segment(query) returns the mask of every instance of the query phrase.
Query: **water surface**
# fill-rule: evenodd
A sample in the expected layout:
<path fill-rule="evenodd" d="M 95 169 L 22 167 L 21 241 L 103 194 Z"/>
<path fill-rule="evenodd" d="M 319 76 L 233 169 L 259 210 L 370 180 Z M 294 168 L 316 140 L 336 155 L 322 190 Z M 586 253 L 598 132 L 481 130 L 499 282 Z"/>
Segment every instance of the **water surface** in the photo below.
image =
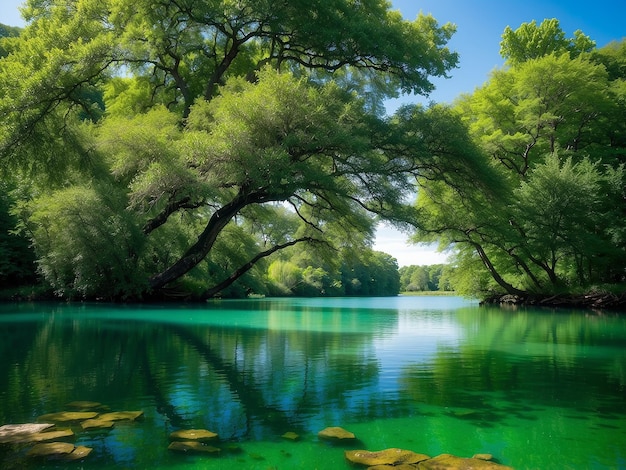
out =
<path fill-rule="evenodd" d="M 77 400 L 99 401 L 115 411 L 143 410 L 144 420 L 133 423 L 120 422 L 110 431 L 83 431 L 77 428 L 76 444 L 95 449 L 82 463 L 29 463 L 30 468 L 133 468 L 350 469 L 343 456 L 345 448 L 381 449 L 399 447 L 434 456 L 444 452 L 469 457 L 476 453 L 492 453 L 500 462 L 518 469 L 626 469 L 626 314 L 528 309 L 507 310 L 487 307 L 456 297 L 398 297 L 394 298 L 266 299 L 215 302 L 204 305 L 0 304 L 0 424 L 35 422 L 40 415 L 65 410 L 67 403 Z M 180 455 L 167 450 L 170 432 L 186 428 L 205 428 L 220 434 L 220 457 Z M 358 442 L 351 445 L 330 445 L 319 440 L 316 433 L 327 426 L 341 426 L 357 434 Z M 23 449 L 0 448 L 0 468 L 23 468 Z M 280 437 L 290 430 L 301 437 L 295 442 Z"/>

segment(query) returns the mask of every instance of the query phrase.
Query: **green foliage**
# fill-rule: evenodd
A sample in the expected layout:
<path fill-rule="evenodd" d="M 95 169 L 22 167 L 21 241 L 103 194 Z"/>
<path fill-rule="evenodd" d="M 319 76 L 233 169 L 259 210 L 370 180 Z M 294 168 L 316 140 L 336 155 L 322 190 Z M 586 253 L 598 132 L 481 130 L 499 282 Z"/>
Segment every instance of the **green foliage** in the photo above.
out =
<path fill-rule="evenodd" d="M 334 255 L 341 263 L 333 265 L 319 262 L 324 258 L 313 257 L 309 258 L 301 256 L 303 253 L 296 249 L 285 253 L 282 258 L 271 263 L 267 273 L 270 294 L 280 296 L 335 296 L 339 295 L 360 296 L 396 296 L 400 290 L 400 279 L 396 260 L 387 254 L 373 251 L 366 246 L 362 246 L 357 256 L 352 250 L 342 250 Z"/>
<path fill-rule="evenodd" d="M 0 38 L 4 38 L 17 37 L 19 36 L 22 30 L 21 28 L 0 23 Z"/>
<path fill-rule="evenodd" d="M 610 80 L 626 79 L 626 39 L 622 39 L 621 41 L 614 41 L 608 44 L 605 47 L 592 51 L 592 59 L 596 62 L 602 64 L 606 69 Z"/>
<path fill-rule="evenodd" d="M 125 198 L 108 185 L 76 186 L 21 204 L 18 211 L 22 219 L 23 229 L 31 233 L 37 254 L 39 270 L 59 295 L 70 297 L 77 296 L 96 297 L 110 299 L 136 295 L 145 290 L 145 284 L 137 274 L 141 273 L 140 256 L 143 244 L 139 229 L 123 209 L 126 204 Z"/>
<path fill-rule="evenodd" d="M 0 23 L 0 59 L 8 55 L 11 49 L 12 45 L 15 41 L 10 38 L 17 38 L 21 33 L 21 28 L 17 27 L 10 26 Z"/>
<path fill-rule="evenodd" d="M 613 204 L 621 198 L 625 178 L 623 166 L 609 171 L 586 159 L 574 164 L 571 157 L 562 161 L 557 154 L 551 154 L 532 173 L 514 192 L 517 203 L 514 213 L 516 223 L 523 235 L 523 250 L 532 254 L 532 260 L 541 266 L 553 285 L 588 285 L 610 279 L 621 271 L 620 266 L 626 265 L 626 258 L 621 241 L 611 237 L 612 228 L 622 224 L 616 223 L 615 216 L 620 217 Z M 614 185 L 615 178 L 622 183 Z"/>
<path fill-rule="evenodd" d="M 296 292 L 296 288 L 302 281 L 303 273 L 301 269 L 293 263 L 288 261 L 276 260 L 268 267 L 268 278 L 272 283 L 278 294 L 287 295 Z"/>
<path fill-rule="evenodd" d="M 400 278 L 396 259 L 385 253 L 370 250 L 366 250 L 357 257 L 347 257 L 344 261 L 341 268 L 341 277 L 346 295 L 367 296 L 382 296 L 397 295 L 400 290 Z"/>
<path fill-rule="evenodd" d="M 15 204 L 15 198 L 12 194 L 10 185 L 5 181 L 0 183 L 0 287 L 17 286 L 28 283 L 32 283 L 36 280 L 35 271 L 35 257 L 28 238 L 17 230 L 18 220 L 12 213 L 12 209 Z"/>
<path fill-rule="evenodd" d="M 594 152 L 598 157 L 611 152 L 605 134 L 612 124 L 606 120 L 616 111 L 616 104 L 611 94 L 607 75 L 604 67 L 596 65 L 584 58 L 571 59 L 566 55 L 551 55 L 527 61 L 516 67 L 495 72 L 490 81 L 458 106 L 469 123 L 472 135 L 476 142 L 505 169 L 511 170 L 513 179 L 522 176 L 547 153 L 555 152 L 559 148 L 577 151 Z"/>
<path fill-rule="evenodd" d="M 70 150 L 73 143 L 74 120 L 97 120 L 102 114 L 101 94 L 96 86 L 104 79 L 103 69 L 113 61 L 112 33 L 101 21 L 105 5 L 88 2 L 76 2 L 73 8 L 64 7 L 51 8 L 44 14 L 44 10 L 50 5 L 33 1 L 25 11 L 28 18 L 36 12 L 39 20 L 27 26 L 17 40 L 11 43 L 12 54 L 0 61 L 0 111 L 4 117 L 0 130 L 0 153 L 5 163 L 2 169 L 9 170 L 22 167 L 25 161 L 46 171 L 63 162 L 64 152 L 57 150 L 34 158 L 49 141 L 62 141 L 67 136 L 66 150 Z"/>
<path fill-rule="evenodd" d="M 418 265 L 404 266 L 399 269 L 400 279 L 400 292 L 448 291 L 452 290 L 450 282 L 450 278 L 454 270 L 451 265 L 441 264 L 434 265 Z"/>
<path fill-rule="evenodd" d="M 435 169 L 415 162 L 428 158 L 427 149 L 413 155 L 410 141 L 402 138 L 399 121 L 384 121 L 369 112 L 380 108 L 381 100 L 400 92 L 426 93 L 433 89 L 430 76 L 444 76 L 459 60 L 445 45 L 455 30 L 452 25 L 439 26 L 433 17 L 422 15 L 408 22 L 384 0 L 356 2 L 345 0 L 262 2 L 176 2 L 97 0 L 27 1 L 23 11 L 28 27 L 10 44 L 12 53 L 0 61 L 0 153 L 5 169 L 27 174 L 34 183 L 32 200 L 24 202 L 20 213 L 37 249 L 40 270 L 60 294 L 122 298 L 168 287 L 202 296 L 212 294 L 211 284 L 238 294 L 265 289 L 259 281 L 266 256 L 299 243 L 366 246 L 374 226 L 371 213 L 406 224 L 414 211 L 404 203 L 418 173 Z M 307 289 L 335 291 L 334 265 L 297 264 Z M 380 280 L 385 287 L 368 286 L 363 293 L 390 289 L 392 281 Z M 390 264 L 373 255 L 367 263 L 383 266 Z M 290 216 L 275 209 L 275 203 L 286 203 Z M 371 98 L 366 104 L 354 96 L 367 92 Z"/>
<path fill-rule="evenodd" d="M 440 181 L 422 179 L 417 204 L 421 215 L 415 237 L 415 241 L 439 241 L 443 248 L 453 247 L 456 255 L 450 281 L 456 292 L 473 295 L 507 292 L 511 294 L 546 293 L 580 289 L 590 285 L 623 281 L 626 256 L 622 225 L 624 214 L 624 159 L 626 143 L 622 138 L 624 103 L 620 63 L 624 51 L 614 45 L 610 49 L 592 50 L 593 42 L 580 33 L 567 40 L 554 19 L 537 27 L 533 21 L 514 31 L 507 27 L 502 45 L 509 67 L 493 73 L 490 81 L 474 93 L 458 101 L 455 110 L 462 116 L 482 162 L 491 168 L 475 173 L 478 179 L 474 185 L 462 184 L 450 185 Z M 415 279 L 416 288 L 425 286 L 423 274 Z"/>
<path fill-rule="evenodd" d="M 103 85 L 103 99 L 106 104 L 106 111 L 107 115 L 131 118 L 136 115 L 145 113 L 155 105 L 152 87 L 148 78 L 146 77 L 125 78 L 121 77 L 113 77 Z"/>
<path fill-rule="evenodd" d="M 509 26 L 506 27 L 502 36 L 500 53 L 509 65 L 518 65 L 529 60 L 536 59 L 553 54 L 558 55 L 567 53 L 569 57 L 574 58 L 595 48 L 596 43 L 579 30 L 575 31 L 573 38 L 566 38 L 557 18 L 546 19 L 538 26 L 535 20 L 528 23 L 523 23 L 518 29 L 514 30 Z"/>

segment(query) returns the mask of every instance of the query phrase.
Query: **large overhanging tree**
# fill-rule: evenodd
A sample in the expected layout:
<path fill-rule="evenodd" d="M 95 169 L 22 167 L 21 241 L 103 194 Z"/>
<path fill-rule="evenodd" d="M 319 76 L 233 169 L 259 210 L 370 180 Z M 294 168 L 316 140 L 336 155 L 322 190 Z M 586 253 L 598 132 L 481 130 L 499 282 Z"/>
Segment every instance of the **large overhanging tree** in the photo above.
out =
<path fill-rule="evenodd" d="M 445 180 L 446 174 L 471 170 L 468 154 L 450 155 L 450 131 L 463 134 L 459 119 L 442 109 L 405 111 L 385 120 L 375 115 L 382 99 L 400 92 L 426 93 L 433 89 L 429 76 L 443 76 L 457 63 L 457 55 L 446 48 L 454 26 L 439 26 L 431 16 L 420 15 L 415 21 L 405 21 L 385 0 L 253 1 L 139 0 L 131 2 L 92 0 L 49 1 L 29 0 L 23 12 L 28 24 L 20 38 L 4 44 L 12 53 L 0 62 L 0 156 L 3 168 L 18 175 L 23 203 L 16 209 L 37 250 L 41 273 L 61 293 L 79 292 L 86 296 L 127 297 L 158 291 L 192 272 L 205 281 L 203 296 L 213 295 L 264 257 L 299 242 L 329 242 L 327 233 L 371 232 L 375 215 L 401 224 L 413 220 L 413 210 L 404 203 L 418 176 Z M 224 238 L 242 240 L 236 260 L 215 278 L 199 268 Z M 244 229 L 246 220 L 261 220 L 270 225 L 282 217 L 293 217 L 301 227 L 272 239 L 250 238 Z"/>

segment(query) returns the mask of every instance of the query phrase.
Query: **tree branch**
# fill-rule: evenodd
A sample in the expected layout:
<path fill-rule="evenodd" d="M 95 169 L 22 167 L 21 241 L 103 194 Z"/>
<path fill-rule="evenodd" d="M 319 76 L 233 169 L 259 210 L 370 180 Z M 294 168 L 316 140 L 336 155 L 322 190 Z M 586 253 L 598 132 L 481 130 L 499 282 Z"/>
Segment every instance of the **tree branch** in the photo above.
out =
<path fill-rule="evenodd" d="M 324 241 L 310 237 L 305 237 L 274 246 L 273 247 L 258 254 L 249 261 L 236 270 L 227 278 L 218 284 L 208 289 L 202 294 L 201 299 L 207 299 L 213 297 L 221 291 L 232 284 L 256 264 L 261 259 L 269 256 L 275 252 L 302 242 L 317 243 L 328 243 Z"/>

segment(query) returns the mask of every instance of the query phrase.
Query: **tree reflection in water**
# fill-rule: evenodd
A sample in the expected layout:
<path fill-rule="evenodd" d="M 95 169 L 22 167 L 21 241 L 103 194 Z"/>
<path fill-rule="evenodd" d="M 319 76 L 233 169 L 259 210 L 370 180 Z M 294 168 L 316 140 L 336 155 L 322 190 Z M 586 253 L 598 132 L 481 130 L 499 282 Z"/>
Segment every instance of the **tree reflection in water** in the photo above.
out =
<path fill-rule="evenodd" d="M 0 310 L 0 424 L 30 422 L 43 414 L 63 410 L 67 403 L 77 400 L 100 401 L 115 410 L 143 410 L 146 418 L 140 425 L 118 425 L 111 433 L 82 434 L 78 441 L 95 447 L 93 461 L 101 465 L 150 465 L 176 459 L 164 449 L 156 450 L 153 443 L 166 442 L 170 431 L 183 428 L 205 428 L 219 433 L 222 440 L 233 443 L 276 442 L 287 430 L 312 438 L 326 426 L 342 425 L 367 431 L 369 446 L 407 446 L 417 451 L 462 453 L 482 450 L 486 442 L 497 442 L 510 463 L 527 458 L 528 444 L 533 448 L 534 464 L 550 462 L 549 449 L 565 445 L 583 469 L 592 460 L 613 462 L 609 456 L 622 454 L 626 400 L 626 318 L 618 316 L 532 310 L 505 311 L 491 308 L 387 308 L 379 300 L 296 300 L 228 302 L 207 306 L 4 305 Z"/>

